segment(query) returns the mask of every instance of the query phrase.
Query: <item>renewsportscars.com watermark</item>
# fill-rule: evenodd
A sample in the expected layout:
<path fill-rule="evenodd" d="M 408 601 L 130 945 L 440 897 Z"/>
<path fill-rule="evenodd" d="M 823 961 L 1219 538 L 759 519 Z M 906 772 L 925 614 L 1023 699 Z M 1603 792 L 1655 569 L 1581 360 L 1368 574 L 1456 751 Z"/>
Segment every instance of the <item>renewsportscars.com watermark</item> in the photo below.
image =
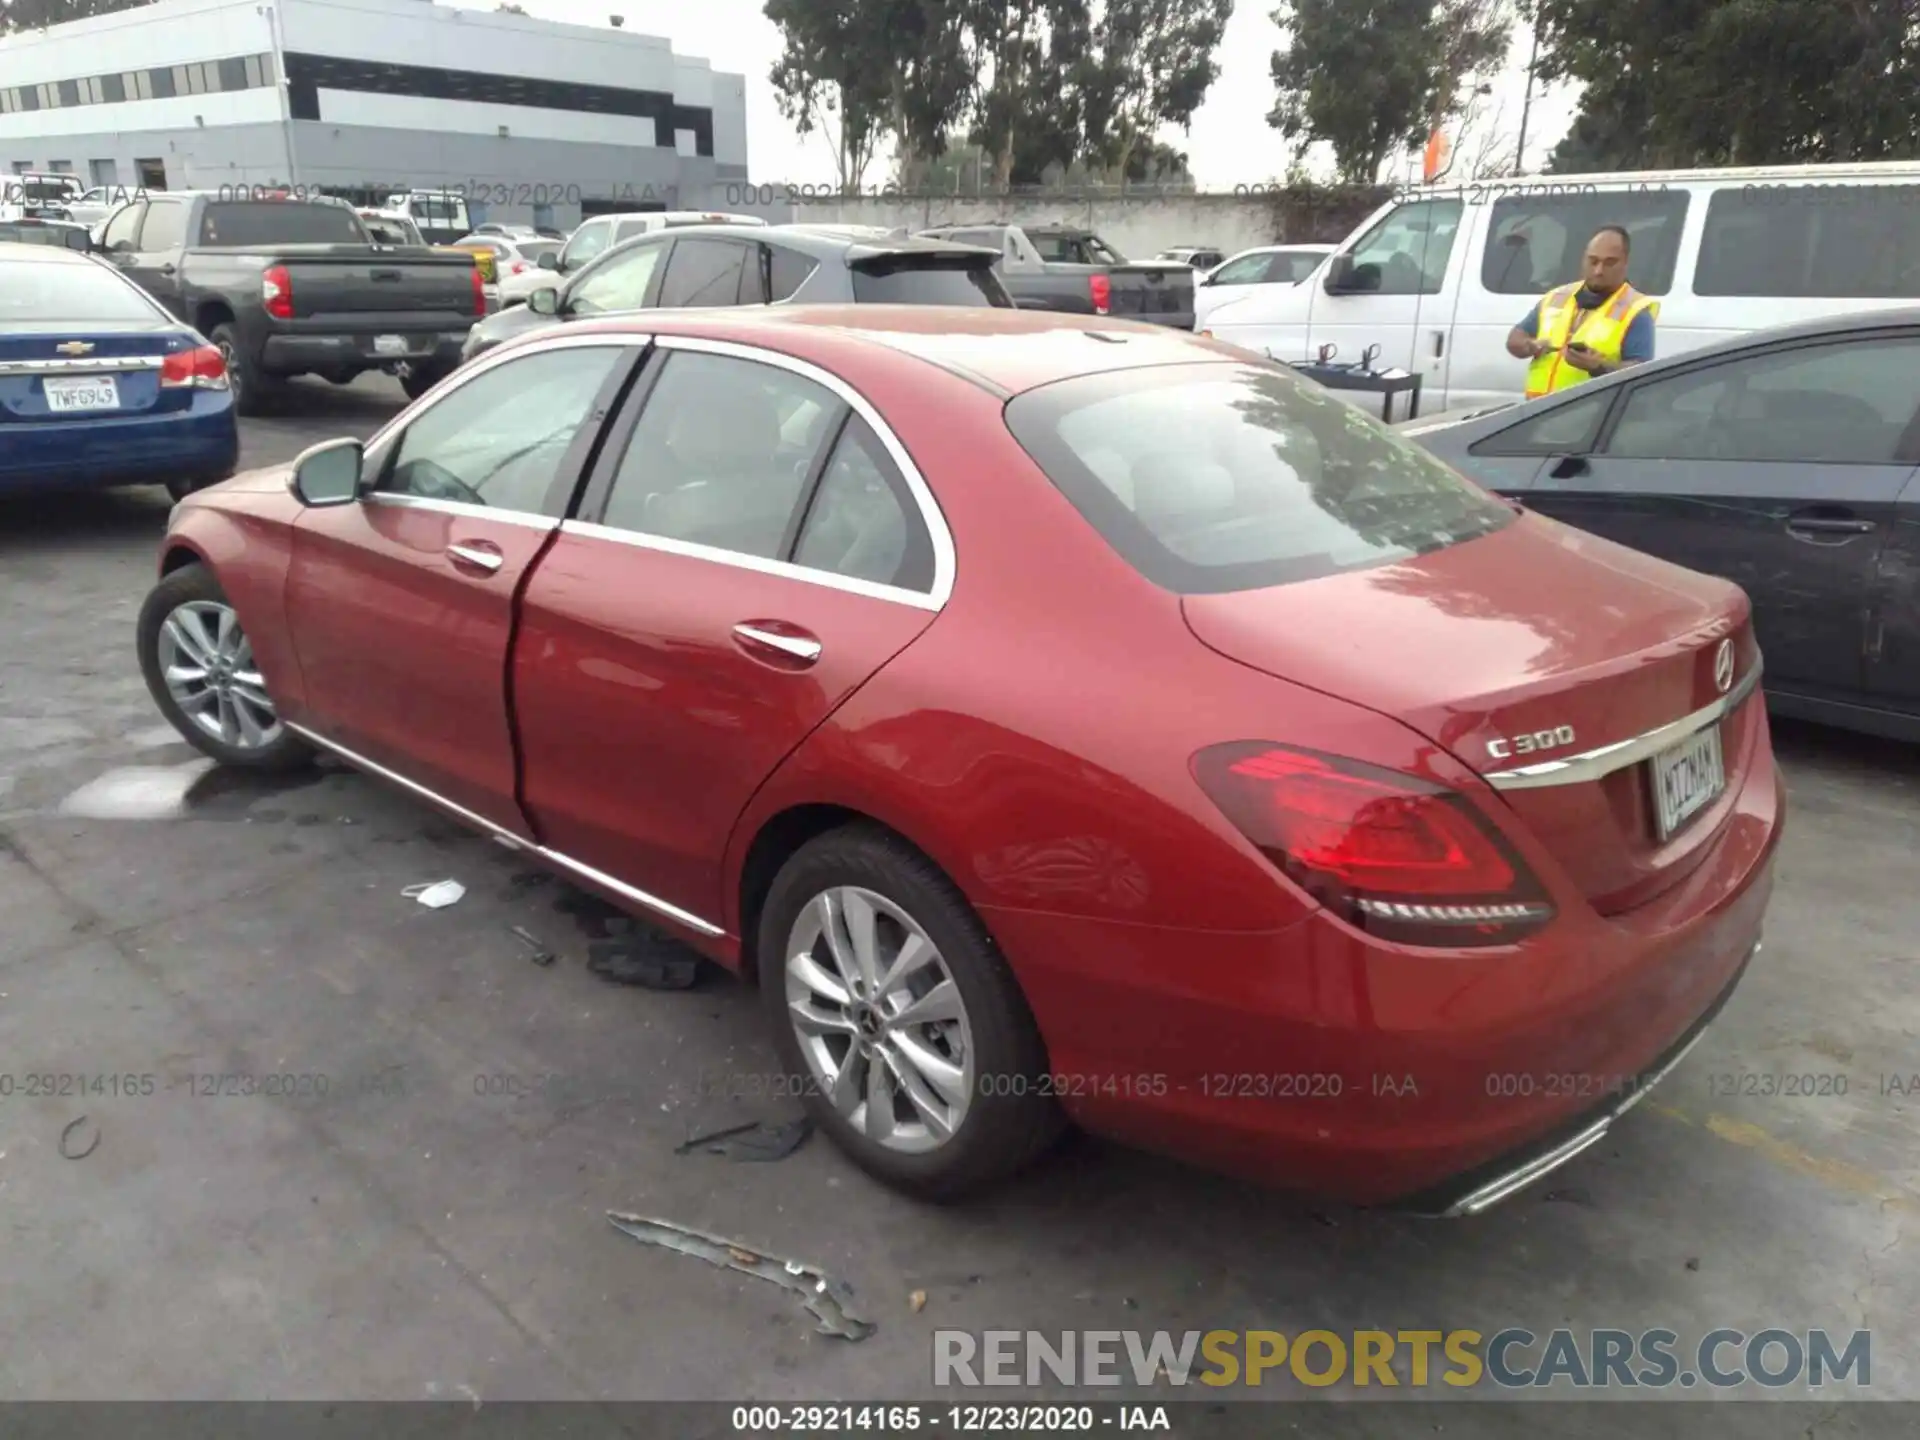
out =
<path fill-rule="evenodd" d="M 1843 1336 L 1824 1331 L 1713 1329 L 1688 1348 L 1674 1330 L 1556 1329 L 1543 1336 L 1518 1326 L 1487 1334 L 1475 1330 L 1237 1331 L 934 1331 L 933 1382 L 939 1387 L 1137 1386 L 1278 1387 L 1495 1387 L 1503 1389 L 1729 1389 L 1749 1384 L 1770 1388 L 1840 1384 L 1863 1389 L 1871 1384 L 1871 1331 L 1859 1330 Z"/>

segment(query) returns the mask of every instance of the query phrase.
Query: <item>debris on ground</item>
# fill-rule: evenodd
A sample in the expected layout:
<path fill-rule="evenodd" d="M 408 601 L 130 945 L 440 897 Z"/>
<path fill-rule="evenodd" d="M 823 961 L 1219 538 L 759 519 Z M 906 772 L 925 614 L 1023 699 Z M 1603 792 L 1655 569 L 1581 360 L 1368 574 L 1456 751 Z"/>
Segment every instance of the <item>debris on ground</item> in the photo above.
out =
<path fill-rule="evenodd" d="M 702 958 L 688 947 L 664 935 L 647 931 L 637 931 L 589 942 L 587 967 L 592 973 L 609 982 L 658 990 L 687 990 L 699 982 Z"/>
<path fill-rule="evenodd" d="M 443 908 L 453 905 L 463 898 L 466 892 L 463 884 L 453 878 L 436 882 L 423 882 L 405 887 L 401 892 L 403 896 L 414 899 L 421 905 L 434 909 Z"/>
<path fill-rule="evenodd" d="M 813 1133 L 813 1121 L 802 1118 L 788 1123 L 774 1124 L 757 1121 L 740 1124 L 689 1139 L 676 1147 L 675 1153 L 683 1156 L 704 1148 L 707 1153 L 738 1161 L 765 1163 L 783 1160 L 795 1152 Z"/>
<path fill-rule="evenodd" d="M 77 1130 L 87 1124 L 89 1116 L 83 1114 L 67 1124 L 61 1131 L 58 1148 L 63 1158 L 76 1161 L 86 1158 L 97 1149 L 101 1139 L 101 1133 L 96 1125 L 93 1130 L 91 1142 L 82 1149 L 75 1150 L 70 1143 Z"/>
<path fill-rule="evenodd" d="M 738 1243 L 680 1227 L 669 1222 L 610 1211 L 607 1216 L 616 1229 L 641 1243 L 658 1246 L 780 1285 L 801 1297 L 819 1332 L 854 1341 L 864 1340 L 875 1332 L 877 1326 L 850 1313 L 851 1291 L 846 1285 L 807 1265 L 763 1255 Z"/>
<path fill-rule="evenodd" d="M 1701 1261 L 1697 1258 L 1688 1258 L 1685 1262 L 1685 1269 L 1696 1272 L 1699 1271 Z"/>
<path fill-rule="evenodd" d="M 545 947 L 540 940 L 525 928 L 517 925 L 509 927 L 510 932 L 523 942 L 531 951 L 530 958 L 533 964 L 544 967 L 552 965 L 556 958 L 555 953 Z"/>
<path fill-rule="evenodd" d="M 916 1290 L 911 1292 L 909 1298 L 910 1308 L 914 1313 L 918 1313 L 924 1309 L 928 1299 L 926 1290 Z"/>

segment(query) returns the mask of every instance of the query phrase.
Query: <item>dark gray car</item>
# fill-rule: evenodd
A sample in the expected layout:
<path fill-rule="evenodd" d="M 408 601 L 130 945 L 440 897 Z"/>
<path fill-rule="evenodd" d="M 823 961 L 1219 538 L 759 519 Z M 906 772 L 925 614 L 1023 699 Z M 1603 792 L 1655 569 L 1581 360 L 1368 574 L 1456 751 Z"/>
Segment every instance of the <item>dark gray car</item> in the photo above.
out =
<path fill-rule="evenodd" d="M 1408 422 L 1397 428 L 1471 477 L 1534 510 L 1656 556 L 1733 580 L 1748 592 L 1764 657 L 1769 704 L 1780 713 L 1920 741 L 1920 309 L 1902 309 L 1762 331 L 1614 373 L 1526 404 Z"/>
<path fill-rule="evenodd" d="M 965 245 L 871 233 L 854 228 L 797 225 L 759 228 L 719 225 L 676 228 L 642 236 L 610 248 L 571 276 L 488 318 L 469 333 L 464 358 L 470 358 L 521 334 L 579 318 L 633 310 L 794 303 L 894 303 L 1012 308 L 1014 303 L 993 271 L 996 254 Z"/>

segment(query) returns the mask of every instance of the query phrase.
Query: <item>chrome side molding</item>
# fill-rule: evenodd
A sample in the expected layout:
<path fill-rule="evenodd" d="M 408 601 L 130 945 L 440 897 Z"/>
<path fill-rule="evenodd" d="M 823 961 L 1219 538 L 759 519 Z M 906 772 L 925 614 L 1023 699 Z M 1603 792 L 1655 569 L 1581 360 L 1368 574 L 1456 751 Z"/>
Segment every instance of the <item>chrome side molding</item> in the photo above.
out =
<path fill-rule="evenodd" d="M 527 852 L 698 933 L 714 937 L 724 936 L 724 929 L 692 913 L 615 878 L 558 851 L 529 842 L 489 820 L 449 800 L 426 787 L 303 726 L 283 721 L 287 729 L 311 744 L 340 758 L 356 768 L 382 779 L 431 804 L 510 849 Z"/>
<path fill-rule="evenodd" d="M 1484 781 L 1497 790 L 1534 789 L 1596 781 L 1649 758 L 1691 734 L 1735 711 L 1760 685 L 1763 667 L 1758 657 L 1750 670 L 1727 694 L 1687 716 L 1631 738 L 1578 754 L 1482 774 Z"/>

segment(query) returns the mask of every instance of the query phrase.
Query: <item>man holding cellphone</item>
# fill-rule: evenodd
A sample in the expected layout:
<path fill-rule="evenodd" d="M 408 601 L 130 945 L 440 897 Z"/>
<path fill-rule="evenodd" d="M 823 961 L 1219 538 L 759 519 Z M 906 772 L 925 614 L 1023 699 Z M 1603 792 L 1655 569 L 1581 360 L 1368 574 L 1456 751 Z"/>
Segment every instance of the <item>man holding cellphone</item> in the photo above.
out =
<path fill-rule="evenodd" d="M 1658 301 L 1634 290 L 1626 281 L 1631 245 L 1627 230 L 1612 224 L 1598 230 L 1585 249 L 1582 283 L 1560 287 L 1548 293 L 1507 337 L 1508 353 L 1531 362 L 1526 376 L 1526 398 L 1532 399 L 1654 357 Z"/>

